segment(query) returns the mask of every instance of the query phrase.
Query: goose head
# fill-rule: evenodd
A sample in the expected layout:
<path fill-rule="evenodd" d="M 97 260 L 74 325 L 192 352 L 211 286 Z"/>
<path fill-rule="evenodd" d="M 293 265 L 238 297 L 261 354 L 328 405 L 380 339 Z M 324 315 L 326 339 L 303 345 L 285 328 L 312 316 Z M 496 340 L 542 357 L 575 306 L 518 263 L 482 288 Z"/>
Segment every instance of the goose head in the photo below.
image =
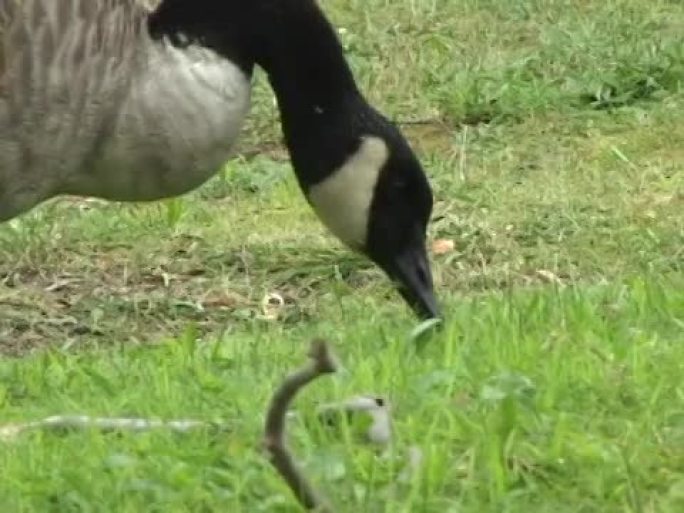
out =
<path fill-rule="evenodd" d="M 368 102 L 358 88 L 335 31 L 314 0 L 260 0 L 247 3 L 235 0 L 203 0 L 193 3 L 182 0 L 165 0 L 151 19 L 151 31 L 171 37 L 181 34 L 212 48 L 229 59 L 239 58 L 247 70 L 255 63 L 265 71 L 277 100 L 283 135 L 299 185 L 316 214 L 334 235 L 350 248 L 365 255 L 387 274 L 412 309 L 421 317 L 430 318 L 440 315 L 433 288 L 433 281 L 426 249 L 426 229 L 432 211 L 433 195 L 425 172 L 400 130 Z"/>
<path fill-rule="evenodd" d="M 426 232 L 433 205 L 433 195 L 426 173 L 399 128 L 370 104 L 358 88 L 335 31 L 314 0 L 284 1 L 265 1 L 270 8 L 262 10 L 254 60 L 266 71 L 277 100 L 284 137 L 298 181 L 307 199 L 320 219 L 337 238 L 352 249 L 365 255 L 386 273 L 415 313 L 424 318 L 437 318 L 440 314 L 433 287 L 433 280 L 426 248 Z"/>
<path fill-rule="evenodd" d="M 433 199 L 431 188 L 421 165 L 402 135 L 392 124 L 361 101 L 347 112 L 353 118 L 359 116 L 371 121 L 364 127 L 331 130 L 335 133 L 346 133 L 345 138 L 337 139 L 337 148 L 347 148 L 337 159 L 328 159 L 333 153 L 326 151 L 324 143 L 312 145 L 317 156 L 308 155 L 308 162 L 295 159 L 299 164 L 298 176 L 309 175 L 307 166 L 319 164 L 321 168 L 315 174 L 321 178 L 313 182 L 300 181 L 308 200 L 321 220 L 335 236 L 350 248 L 365 255 L 382 269 L 396 285 L 397 289 L 416 314 L 424 318 L 439 317 L 439 309 L 434 295 L 432 273 L 426 249 L 426 231 L 432 209 Z"/>

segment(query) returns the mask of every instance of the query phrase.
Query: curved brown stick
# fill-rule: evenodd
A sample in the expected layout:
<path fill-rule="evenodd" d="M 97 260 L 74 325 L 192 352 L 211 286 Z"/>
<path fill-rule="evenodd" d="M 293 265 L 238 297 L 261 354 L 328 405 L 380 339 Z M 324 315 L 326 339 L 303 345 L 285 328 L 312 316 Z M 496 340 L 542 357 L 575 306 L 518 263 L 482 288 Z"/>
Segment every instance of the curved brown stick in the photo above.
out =
<path fill-rule="evenodd" d="M 328 512 L 333 511 L 326 500 L 320 495 L 316 491 L 298 467 L 285 442 L 285 423 L 288 406 L 299 391 L 309 383 L 324 374 L 333 373 L 337 370 L 338 366 L 325 341 L 321 340 L 313 340 L 308 355 L 311 360 L 299 370 L 287 376 L 271 398 L 265 423 L 265 434 L 263 443 L 270 456 L 270 461 L 286 482 L 299 502 L 307 509 Z"/>

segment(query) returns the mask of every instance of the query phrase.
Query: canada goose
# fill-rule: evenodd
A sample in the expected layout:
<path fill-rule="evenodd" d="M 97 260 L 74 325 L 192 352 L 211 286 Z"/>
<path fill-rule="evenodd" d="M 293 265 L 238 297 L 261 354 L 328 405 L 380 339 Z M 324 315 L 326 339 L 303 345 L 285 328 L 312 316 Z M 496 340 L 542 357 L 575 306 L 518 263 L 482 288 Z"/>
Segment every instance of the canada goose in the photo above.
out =
<path fill-rule="evenodd" d="M 225 163 L 249 109 L 253 66 L 264 68 L 277 99 L 285 142 L 301 189 L 322 222 L 347 246 L 366 255 L 387 273 L 411 307 L 422 317 L 439 316 L 425 244 L 426 228 L 432 209 L 432 192 L 422 167 L 399 130 L 367 103 L 357 86 L 335 32 L 314 0 L 0 0 L 0 221 L 8 220 L 59 194 L 90 196 L 116 201 L 147 201 L 180 195 L 201 185 Z"/>

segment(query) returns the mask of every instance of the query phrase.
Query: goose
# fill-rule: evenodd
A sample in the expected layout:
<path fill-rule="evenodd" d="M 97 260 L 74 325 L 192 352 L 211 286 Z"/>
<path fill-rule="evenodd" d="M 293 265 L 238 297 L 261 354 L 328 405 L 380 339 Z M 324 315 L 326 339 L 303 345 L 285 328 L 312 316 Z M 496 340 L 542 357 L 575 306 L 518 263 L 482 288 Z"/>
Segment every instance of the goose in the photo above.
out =
<path fill-rule="evenodd" d="M 398 127 L 368 103 L 357 84 L 335 30 L 315 0 L 0 0 L 0 222 L 13 219 L 51 198 L 68 195 L 124 202 L 152 201 L 178 196 L 197 188 L 217 172 L 229 158 L 249 109 L 254 68 L 263 68 L 275 95 L 284 140 L 296 178 L 305 198 L 327 229 L 351 250 L 363 254 L 383 270 L 414 313 L 423 318 L 440 317 L 426 245 L 426 232 L 433 205 L 433 193 L 423 168 Z"/>

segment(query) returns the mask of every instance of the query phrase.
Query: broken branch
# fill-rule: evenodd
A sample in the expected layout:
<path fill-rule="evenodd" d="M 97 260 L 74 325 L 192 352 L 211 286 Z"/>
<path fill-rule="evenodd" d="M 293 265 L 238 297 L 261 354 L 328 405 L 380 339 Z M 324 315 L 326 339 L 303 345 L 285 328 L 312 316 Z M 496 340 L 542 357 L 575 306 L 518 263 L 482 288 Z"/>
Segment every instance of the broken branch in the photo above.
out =
<path fill-rule="evenodd" d="M 321 340 L 314 340 L 308 353 L 309 361 L 302 368 L 286 377 L 282 383 L 273 395 L 268 409 L 265 424 L 264 446 L 269 453 L 271 463 L 288 485 L 299 502 L 307 509 L 328 512 L 332 511 L 326 500 L 316 491 L 298 467 L 285 441 L 285 424 L 288 407 L 298 392 L 308 384 L 324 374 L 334 373 L 337 369 L 338 365 L 326 342 Z"/>

